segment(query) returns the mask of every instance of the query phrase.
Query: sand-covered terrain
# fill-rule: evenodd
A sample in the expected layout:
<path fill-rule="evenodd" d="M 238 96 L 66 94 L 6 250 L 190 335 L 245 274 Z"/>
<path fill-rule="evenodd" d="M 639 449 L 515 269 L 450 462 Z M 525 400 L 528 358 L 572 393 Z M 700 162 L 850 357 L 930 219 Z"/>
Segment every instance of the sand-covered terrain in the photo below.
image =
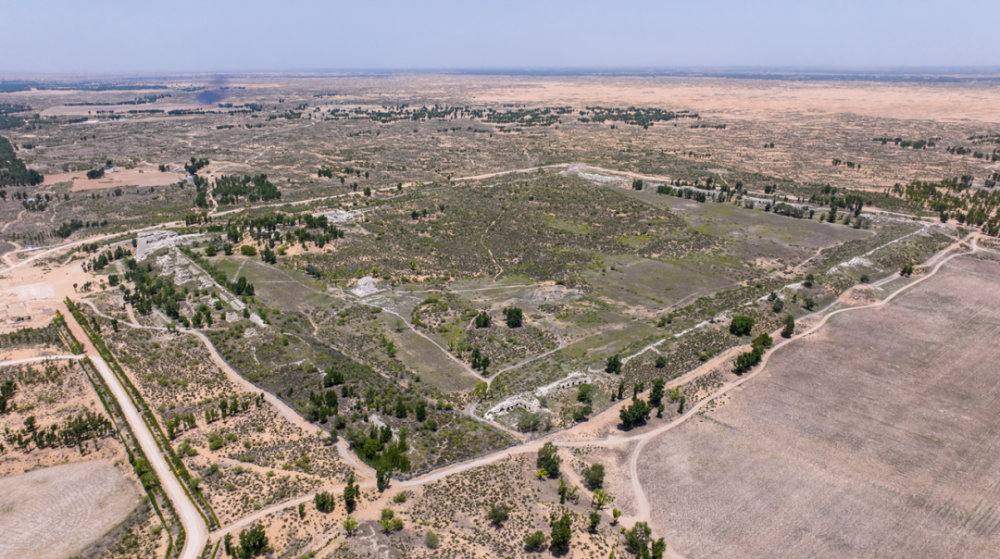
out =
<path fill-rule="evenodd" d="M 20 475 L 0 479 L 0 543 L 0 557 L 30 557 L 40 559 L 58 559 L 71 556 L 123 520 L 131 510 L 139 504 L 140 493 L 135 483 L 125 477 L 117 466 L 103 459 L 44 468 Z"/>

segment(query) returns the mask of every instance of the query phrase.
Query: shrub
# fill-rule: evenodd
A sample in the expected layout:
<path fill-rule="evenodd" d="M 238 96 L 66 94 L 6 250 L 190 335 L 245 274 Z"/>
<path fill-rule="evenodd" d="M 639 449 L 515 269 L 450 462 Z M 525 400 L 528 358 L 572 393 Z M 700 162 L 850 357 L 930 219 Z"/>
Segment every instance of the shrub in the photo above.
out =
<path fill-rule="evenodd" d="M 489 520 L 493 523 L 498 525 L 501 524 L 508 519 L 511 508 L 507 505 L 502 503 L 492 505 L 487 515 Z"/>
<path fill-rule="evenodd" d="M 240 249 L 241 254 L 244 256 L 251 257 L 256 255 L 257 251 L 255 247 L 250 245 L 243 245 Z"/>
<path fill-rule="evenodd" d="M 541 531 L 537 531 L 530 534 L 525 538 L 525 545 L 530 549 L 535 550 L 540 549 L 544 546 L 548 539 L 548 537 Z"/>
<path fill-rule="evenodd" d="M 434 531 L 428 530 L 425 537 L 425 544 L 428 548 L 432 549 L 436 549 L 439 544 L 439 537 Z"/>

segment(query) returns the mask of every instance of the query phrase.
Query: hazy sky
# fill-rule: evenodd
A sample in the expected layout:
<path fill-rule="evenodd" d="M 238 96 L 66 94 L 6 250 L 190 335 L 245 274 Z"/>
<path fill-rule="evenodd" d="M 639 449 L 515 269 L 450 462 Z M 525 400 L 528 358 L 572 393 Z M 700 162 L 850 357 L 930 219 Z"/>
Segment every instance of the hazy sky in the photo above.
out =
<path fill-rule="evenodd" d="M 0 39 L 0 72 L 122 72 L 368 69 L 665 68 L 700 66 L 809 66 L 818 67 L 967 66 L 1000 66 L 996 24 L 1000 19 L 1000 3 L 996 0 L 848 0 L 832 1 L 786 0 L 592 1 L 386 1 L 284 0 L 279 2 L 216 0 L 151 2 L 108 0 L 7 0 L 1 11 L 5 19 Z"/>

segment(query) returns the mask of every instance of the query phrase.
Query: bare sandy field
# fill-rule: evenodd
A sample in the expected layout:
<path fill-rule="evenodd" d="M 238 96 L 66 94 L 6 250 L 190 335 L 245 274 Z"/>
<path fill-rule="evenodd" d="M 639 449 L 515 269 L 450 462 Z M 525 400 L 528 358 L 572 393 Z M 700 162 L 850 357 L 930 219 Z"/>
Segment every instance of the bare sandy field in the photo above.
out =
<path fill-rule="evenodd" d="M 13 477 L 0 479 L 0 533 L 5 534 L 0 540 L 0 558 L 64 558 L 81 549 L 122 521 L 139 502 L 139 492 L 134 483 L 125 478 L 119 469 L 108 461 L 101 460 L 49 467 Z"/>
<path fill-rule="evenodd" d="M 871 82 L 803 82 L 797 81 L 664 78 L 622 78 L 577 77 L 562 79 L 526 80 L 496 86 L 477 95 L 476 99 L 502 103 L 539 103 L 551 105 L 658 106 L 698 110 L 704 117 L 716 114 L 744 118 L 770 119 L 789 113 L 828 114 L 849 113 L 892 118 L 926 120 L 974 120 L 986 122 L 1000 122 L 1000 88 L 993 86 L 896 84 Z"/>
<path fill-rule="evenodd" d="M 154 168 L 145 168 L 143 169 L 124 169 L 105 174 L 103 178 L 90 180 L 86 178 L 86 171 L 81 171 L 46 175 L 42 186 L 52 185 L 65 182 L 73 182 L 72 192 L 112 188 L 120 186 L 131 186 L 142 187 L 161 186 L 175 183 L 184 176 L 176 173 L 161 172 Z"/>
<path fill-rule="evenodd" d="M 1000 348 L 995 342 L 1000 326 L 999 262 L 962 257 L 947 264 L 938 274 L 886 306 L 839 314 L 822 330 L 775 353 L 761 376 L 744 386 L 726 405 L 654 440 L 641 455 L 638 471 L 651 505 L 651 525 L 688 558 L 813 557 L 995 557 L 1000 545 L 1000 482 L 995 465 L 1000 462 L 1000 420 L 996 412 L 1000 398 L 1000 377 L 996 369 Z"/>

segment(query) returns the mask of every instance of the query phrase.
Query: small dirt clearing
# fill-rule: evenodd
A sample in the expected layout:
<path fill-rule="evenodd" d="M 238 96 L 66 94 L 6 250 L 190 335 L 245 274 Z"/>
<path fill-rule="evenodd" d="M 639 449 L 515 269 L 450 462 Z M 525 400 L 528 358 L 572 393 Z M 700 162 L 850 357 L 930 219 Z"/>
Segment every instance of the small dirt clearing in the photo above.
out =
<path fill-rule="evenodd" d="M 0 480 L 0 531 L 4 536 L 0 541 L 0 558 L 30 557 L 38 559 L 66 557 L 81 549 L 122 521 L 139 502 L 139 493 L 134 483 L 124 477 L 120 470 L 108 461 L 100 460 L 51 467 Z"/>
<path fill-rule="evenodd" d="M 105 189 L 119 187 L 151 187 L 169 185 L 184 179 L 185 174 L 179 173 L 161 172 L 154 168 L 146 168 L 142 169 L 124 169 L 106 173 L 101 179 L 87 179 L 84 171 L 62 173 L 46 175 L 43 186 L 53 185 L 66 182 L 72 182 L 71 192 Z"/>
<path fill-rule="evenodd" d="M 826 327 L 776 353 L 760 376 L 743 386 L 726 405 L 652 441 L 641 456 L 638 471 L 651 505 L 651 524 L 688 557 L 901 557 L 930 556 L 993 557 L 1000 543 L 1000 519 L 995 512 L 1000 501 L 994 465 L 1000 458 L 996 409 L 1000 381 L 995 366 L 1000 350 L 992 341 L 1000 327 L 1000 292 L 996 281 L 1000 263 L 964 255 L 951 261 L 935 276 L 882 308 L 853 311 L 832 317 Z"/>

